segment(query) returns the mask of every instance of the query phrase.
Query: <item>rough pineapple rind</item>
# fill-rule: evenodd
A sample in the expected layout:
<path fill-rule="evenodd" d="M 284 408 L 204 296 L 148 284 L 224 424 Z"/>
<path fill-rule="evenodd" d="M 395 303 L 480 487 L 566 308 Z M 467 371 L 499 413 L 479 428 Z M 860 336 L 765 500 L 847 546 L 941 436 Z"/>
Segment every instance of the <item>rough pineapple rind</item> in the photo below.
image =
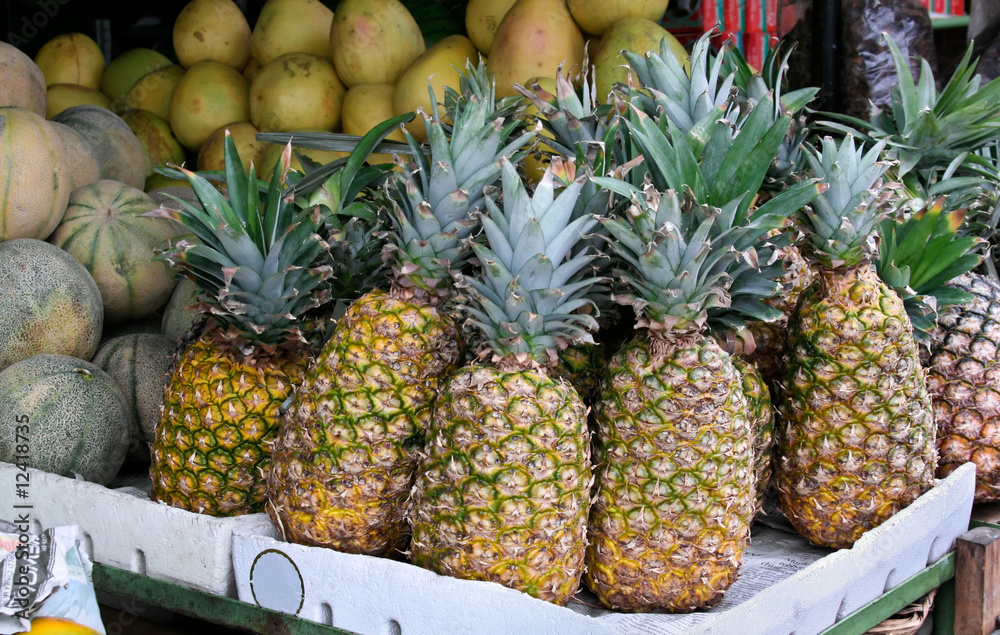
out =
<path fill-rule="evenodd" d="M 735 355 L 732 359 L 734 365 L 741 375 L 741 385 L 747 400 L 747 415 L 754 434 L 754 465 L 756 497 L 756 511 L 754 515 L 759 514 L 772 481 L 773 472 L 772 459 L 773 454 L 775 417 L 769 390 L 761 374 L 754 365 Z"/>
<path fill-rule="evenodd" d="M 977 467 L 975 499 L 980 502 L 1000 499 L 1000 352 L 1000 284 L 988 277 L 970 273 L 962 275 L 948 284 L 973 294 L 974 300 L 967 305 L 951 308 L 942 314 L 935 329 L 926 362 L 928 390 L 931 394 L 935 418 L 938 428 L 938 477 L 944 478 L 965 462 L 972 461 Z"/>
<path fill-rule="evenodd" d="M 818 284 L 805 291 L 790 325 L 785 361 L 786 373 L 779 432 L 781 454 L 776 465 L 778 491 L 783 510 L 798 531 L 816 545 L 847 549 L 865 532 L 880 524 L 932 487 L 936 462 L 935 430 L 930 401 L 911 328 L 899 296 L 879 280 L 872 267 L 864 265 L 844 271 L 820 271 Z"/>
<path fill-rule="evenodd" d="M 406 548 L 410 530 L 405 512 L 417 462 L 415 450 L 421 446 L 441 377 L 458 363 L 459 338 L 452 320 L 433 307 L 397 300 L 384 291 L 373 291 L 352 304 L 337 325 L 328 343 L 310 368 L 283 422 L 285 428 L 273 448 L 273 467 L 269 479 L 269 513 L 287 540 L 369 555 L 397 555 Z"/>
<path fill-rule="evenodd" d="M 596 445 L 599 489 L 590 517 L 590 545 L 587 550 L 585 582 L 604 604 L 616 610 L 686 612 L 718 602 L 736 577 L 750 539 L 750 522 L 756 506 L 753 457 L 754 435 L 748 420 L 741 379 L 730 358 L 714 341 L 695 334 L 667 340 L 642 334 L 617 353 L 609 365 L 596 411 L 599 428 Z"/>
<path fill-rule="evenodd" d="M 410 553 L 413 563 L 445 575 L 468 579 L 493 581 L 563 606 L 578 590 L 583 565 L 591 480 L 587 408 L 570 384 L 533 371 L 506 372 L 480 365 L 462 368 L 443 389 L 428 438 L 420 472 L 413 490 L 413 536 Z"/>
<path fill-rule="evenodd" d="M 265 448 L 277 434 L 280 407 L 301 379 L 306 363 L 306 354 L 297 360 L 282 353 L 275 356 L 251 356 L 220 344 L 211 329 L 184 351 L 165 389 L 163 412 L 151 446 L 152 499 L 194 512 L 218 516 L 233 516 L 262 511 L 265 500 L 265 484 L 262 475 L 270 466 L 270 457 Z"/>

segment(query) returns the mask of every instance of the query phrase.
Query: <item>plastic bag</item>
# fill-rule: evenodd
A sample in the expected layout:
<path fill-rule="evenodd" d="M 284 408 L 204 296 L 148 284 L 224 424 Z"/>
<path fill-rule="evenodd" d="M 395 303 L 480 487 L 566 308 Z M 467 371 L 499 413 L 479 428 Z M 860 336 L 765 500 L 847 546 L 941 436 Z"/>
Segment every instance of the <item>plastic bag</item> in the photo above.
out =
<path fill-rule="evenodd" d="M 16 524 L 0 519 L 0 625 L 0 634 L 7 635 L 29 630 L 33 620 L 45 620 L 54 624 L 64 624 L 63 631 L 78 633 L 88 629 L 93 633 L 106 635 L 91 578 L 92 563 L 80 546 L 78 527 L 74 526 L 50 528 L 38 535 L 28 532 L 28 519 Z"/>
<path fill-rule="evenodd" d="M 932 27 L 927 7 L 919 0 L 841 0 L 842 42 L 841 69 L 841 112 L 867 120 L 872 104 L 884 110 L 891 106 L 891 90 L 897 83 L 893 59 L 883 35 L 888 34 L 908 59 L 914 77 L 919 77 L 921 57 L 926 59 L 937 77 L 936 52 Z"/>

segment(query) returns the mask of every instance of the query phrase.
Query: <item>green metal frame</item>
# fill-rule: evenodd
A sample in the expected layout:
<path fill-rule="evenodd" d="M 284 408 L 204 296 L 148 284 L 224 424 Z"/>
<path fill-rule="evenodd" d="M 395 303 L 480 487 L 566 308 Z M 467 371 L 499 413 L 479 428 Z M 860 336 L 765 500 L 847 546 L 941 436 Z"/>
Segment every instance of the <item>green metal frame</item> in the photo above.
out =
<path fill-rule="evenodd" d="M 351 632 L 260 607 L 231 598 L 216 595 L 169 582 L 145 576 L 95 562 L 92 577 L 96 589 L 117 597 L 160 608 L 228 627 L 266 635 L 352 635 Z"/>
<path fill-rule="evenodd" d="M 260 607 L 252 604 L 141 575 L 106 565 L 95 563 L 93 573 L 95 589 L 117 597 L 161 608 L 221 625 L 250 632 L 271 635 L 351 635 L 351 632 Z M 940 588 L 935 603 L 934 635 L 952 635 L 952 625 L 954 621 L 954 598 L 955 552 L 950 552 L 934 564 L 924 569 L 901 584 L 823 631 L 821 635 L 861 635 L 933 589 Z"/>

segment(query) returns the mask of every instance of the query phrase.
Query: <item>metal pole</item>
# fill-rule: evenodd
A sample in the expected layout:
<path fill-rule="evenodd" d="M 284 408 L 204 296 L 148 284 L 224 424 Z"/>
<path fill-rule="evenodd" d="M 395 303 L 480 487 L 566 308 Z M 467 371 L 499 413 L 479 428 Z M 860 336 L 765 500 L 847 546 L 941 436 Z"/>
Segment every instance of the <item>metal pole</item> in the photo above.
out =
<path fill-rule="evenodd" d="M 840 28 L 841 0 L 813 0 L 813 44 L 812 59 L 814 84 L 820 88 L 818 99 L 818 109 L 840 112 L 841 102 L 839 74 L 840 66 Z"/>

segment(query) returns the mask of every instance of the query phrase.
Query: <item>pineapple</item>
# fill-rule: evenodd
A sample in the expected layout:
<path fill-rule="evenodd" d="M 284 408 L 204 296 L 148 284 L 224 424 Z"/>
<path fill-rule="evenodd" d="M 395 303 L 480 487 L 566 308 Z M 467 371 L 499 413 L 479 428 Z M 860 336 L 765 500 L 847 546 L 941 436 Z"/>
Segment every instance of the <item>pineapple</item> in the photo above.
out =
<path fill-rule="evenodd" d="M 807 155 L 813 174 L 830 187 L 799 215 L 808 240 L 803 247 L 818 264 L 818 282 L 803 293 L 790 322 L 784 365 L 785 370 L 778 439 L 777 486 L 782 509 L 798 531 L 815 545 L 846 549 L 868 530 L 877 526 L 932 487 L 936 462 L 934 422 L 913 331 L 900 297 L 878 277 L 872 263 L 873 237 L 891 199 L 891 189 L 881 181 L 887 165 L 878 159 L 886 144 L 881 142 L 866 152 L 849 135 L 838 145 L 829 137 L 823 139 L 821 149 L 810 149 Z"/>
<path fill-rule="evenodd" d="M 773 120 L 773 102 L 768 95 L 743 118 L 735 107 L 731 120 L 716 118 L 697 134 L 677 127 L 671 119 L 658 123 L 635 105 L 628 110 L 626 146 L 643 152 L 647 182 L 642 190 L 614 179 L 598 178 L 599 184 L 629 197 L 631 204 L 623 218 L 602 221 L 611 234 L 611 248 L 630 272 L 619 277 L 629 290 L 617 295 L 618 302 L 633 305 L 641 333 L 614 355 L 607 368 L 596 408 L 598 491 L 591 517 L 591 544 L 587 553 L 587 584 L 607 607 L 630 611 L 689 611 L 716 603 L 736 578 L 757 506 L 755 445 L 743 375 L 708 330 L 738 332 L 748 319 L 776 319 L 777 313 L 762 300 L 775 292 L 781 268 L 771 264 L 775 247 L 765 236 L 818 194 L 820 187 L 808 181 L 799 182 L 751 211 L 753 195 L 760 187 L 789 123 L 787 115 Z"/>
<path fill-rule="evenodd" d="M 845 117 L 837 118 L 857 127 L 873 139 L 885 139 L 899 157 L 898 177 L 906 184 L 907 207 L 914 211 L 930 206 L 943 197 L 946 210 L 968 209 L 967 220 L 953 228 L 960 234 L 977 233 L 993 240 L 997 221 L 995 197 L 1000 176 L 996 157 L 1000 123 L 1000 78 L 984 84 L 972 56 L 971 44 L 940 92 L 929 66 L 923 62 L 918 80 L 912 76 L 907 61 L 890 38 L 887 43 L 893 56 L 899 82 L 892 96 L 892 107 L 885 112 L 873 108 L 869 123 Z M 922 317 L 930 337 L 923 359 L 937 427 L 939 458 L 937 476 L 943 477 L 968 460 L 977 464 L 976 501 L 1000 500 L 1000 437 L 995 428 L 1000 412 L 1000 373 L 1000 357 L 994 316 L 1000 304 L 1000 288 L 993 259 L 986 259 L 981 272 L 967 272 L 943 287 L 951 294 L 963 294 L 965 299 L 949 298 L 955 306 L 947 309 L 939 296 L 934 305 L 912 313 L 915 321 Z M 834 129 L 846 129 L 838 124 L 827 124 Z M 936 327 L 929 323 L 940 313 Z"/>
<path fill-rule="evenodd" d="M 445 102 L 451 124 L 447 127 L 438 112 L 423 116 L 429 141 L 429 157 L 411 135 L 407 135 L 414 157 L 412 164 L 396 158 L 401 168 L 390 185 L 394 229 L 382 253 L 392 271 L 389 289 L 370 292 L 350 305 L 294 396 L 274 448 L 274 464 L 268 478 L 268 512 L 287 540 L 332 548 L 346 552 L 398 557 L 408 544 L 407 499 L 416 473 L 416 452 L 421 446 L 440 381 L 460 362 L 459 332 L 448 307 L 453 293 L 453 271 L 461 268 L 468 256 L 468 240 L 475 228 L 474 213 L 483 203 L 485 188 L 498 180 L 502 155 L 519 159 L 533 135 L 504 120 L 513 113 L 510 101 L 498 102 L 483 64 L 461 77 L 461 95 L 449 90 Z"/>
<path fill-rule="evenodd" d="M 882 225 L 883 243 L 876 263 L 880 278 L 895 289 L 903 299 L 918 339 L 928 343 L 921 351 L 938 431 L 938 476 L 945 477 L 961 464 L 971 461 L 977 464 L 976 501 L 1000 499 L 1000 436 L 994 432 L 994 422 L 1000 413 L 1000 402 L 995 397 L 1000 386 L 994 377 L 1000 364 L 991 336 L 993 329 L 991 318 L 1000 297 L 1000 285 L 988 277 L 969 273 L 983 261 L 982 255 L 974 253 L 985 241 L 977 237 L 956 235 L 964 223 L 965 210 L 945 211 L 945 198 L 939 198 L 923 209 L 903 220 L 887 219 Z"/>
<path fill-rule="evenodd" d="M 162 414 L 151 448 L 152 499 L 198 513 L 227 516 L 263 511 L 265 484 L 262 474 L 270 464 L 269 443 L 276 435 L 280 408 L 304 373 L 310 351 L 302 334 L 300 315 L 325 301 L 321 285 L 330 269 L 313 265 L 325 248 L 316 232 L 318 220 L 310 210 L 300 210 L 283 196 L 292 148 L 286 147 L 261 202 L 260 183 L 252 169 L 247 176 L 227 130 L 225 144 L 225 172 L 228 200 L 201 176 L 183 169 L 202 206 L 176 200 L 179 210 L 156 209 L 152 215 L 174 219 L 196 236 L 197 242 L 182 241 L 165 253 L 165 258 L 200 288 L 206 317 L 204 330 L 180 353 L 165 390 Z"/>
<path fill-rule="evenodd" d="M 750 538 L 750 522 L 755 510 L 754 443 L 741 376 L 727 353 L 705 333 L 708 308 L 726 304 L 728 276 L 718 263 L 736 254 L 708 240 L 715 214 L 668 190 L 662 196 L 649 186 L 627 212 L 627 221 L 604 220 L 615 239 L 612 245 L 634 272 L 624 278 L 633 290 L 620 298 L 635 303 L 641 332 L 610 360 L 596 407 L 598 488 L 590 519 L 590 543 L 586 555 L 586 583 L 604 605 L 616 610 L 685 612 L 717 603 L 734 580 Z"/>
<path fill-rule="evenodd" d="M 585 296 L 589 287 L 599 281 L 586 270 L 594 255 L 572 255 L 594 218 L 570 216 L 584 179 L 576 179 L 556 196 L 552 172 L 574 171 L 573 164 L 554 157 L 530 199 L 511 162 L 503 159 L 502 209 L 487 198 L 488 214 L 483 217 L 486 243 L 472 245 L 482 270 L 481 276 L 463 278 L 469 292 L 465 302 L 471 325 L 484 333 L 477 363 L 459 369 L 443 388 L 434 415 L 413 497 L 411 559 L 414 564 L 454 577 L 496 582 L 563 606 L 578 590 L 583 569 L 591 480 L 587 409 L 574 387 L 550 374 L 560 348 L 568 343 L 588 340 L 597 320 L 578 309 L 590 302 Z"/>

